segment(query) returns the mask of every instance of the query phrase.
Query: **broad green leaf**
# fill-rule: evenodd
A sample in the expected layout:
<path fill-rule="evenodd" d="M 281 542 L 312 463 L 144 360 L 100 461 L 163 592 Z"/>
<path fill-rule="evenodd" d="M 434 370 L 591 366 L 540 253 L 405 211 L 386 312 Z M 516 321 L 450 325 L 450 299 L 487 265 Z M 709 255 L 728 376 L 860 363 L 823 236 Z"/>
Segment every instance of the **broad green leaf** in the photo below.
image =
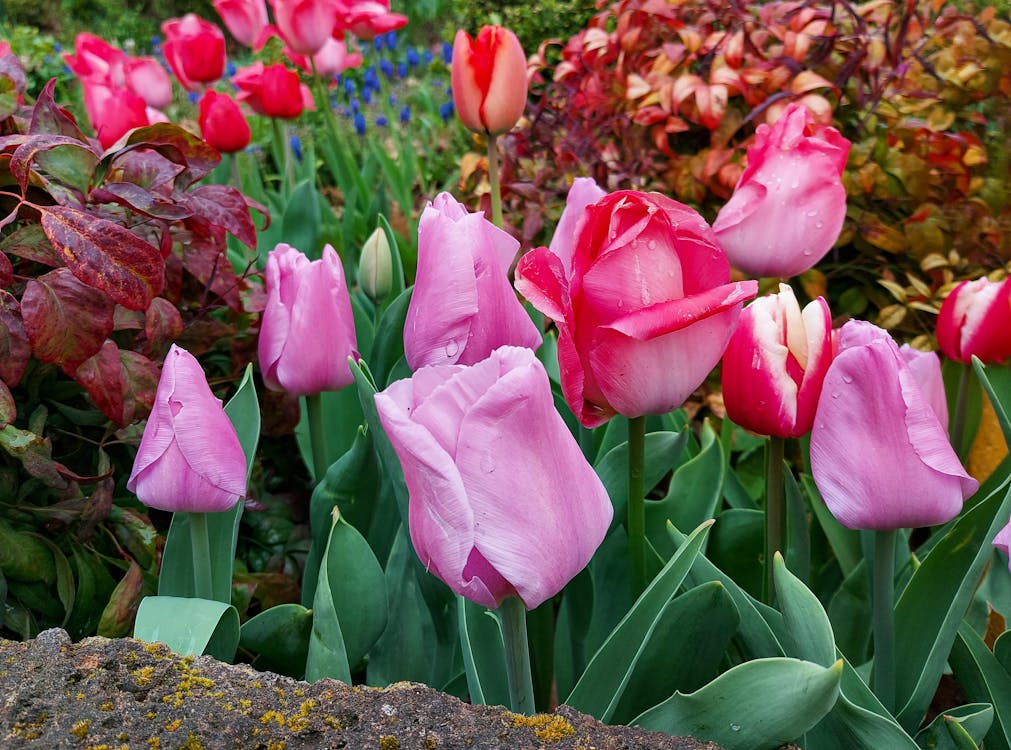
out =
<path fill-rule="evenodd" d="M 656 626 L 649 634 L 627 684 L 609 721 L 615 724 L 626 724 L 647 709 L 657 704 L 677 691 L 690 692 L 699 688 L 716 677 L 725 651 L 739 624 L 737 609 L 721 583 L 713 581 L 693 588 L 671 600 L 657 618 Z"/>
<path fill-rule="evenodd" d="M 982 394 L 979 381 L 973 375 L 973 366 L 945 358 L 942 363 L 942 373 L 949 416 L 952 415 L 949 426 L 954 427 L 960 381 L 967 378 L 966 389 L 966 399 L 963 418 L 963 432 L 961 444 L 953 446 L 957 454 L 964 462 L 979 426 L 982 412 Z"/>
<path fill-rule="evenodd" d="M 795 576 L 788 570 L 781 554 L 776 551 L 774 559 L 774 579 L 776 595 L 788 637 L 785 645 L 788 654 L 829 668 L 836 660 L 836 652 L 832 630 L 828 617 L 816 596 Z"/>
<path fill-rule="evenodd" d="M 1011 492 L 1008 488 L 1010 477 L 997 490 L 968 510 L 932 549 L 917 569 L 897 602 L 895 612 L 896 632 L 904 634 L 896 642 L 896 663 L 902 665 L 896 676 L 897 705 L 902 707 L 896 717 L 908 732 L 914 730 L 922 720 L 944 669 L 947 656 L 991 552 L 991 542 L 1011 514 Z"/>
<path fill-rule="evenodd" d="M 149 642 L 163 642 L 180 655 L 193 655 L 208 654 L 221 661 L 230 663 L 234 657 L 239 642 L 240 630 L 238 613 L 232 605 L 218 601 L 188 597 L 162 596 L 145 596 L 138 608 L 134 633 L 135 638 Z"/>
<path fill-rule="evenodd" d="M 594 464 L 594 469 L 602 481 L 614 508 L 612 527 L 624 521 L 628 502 L 628 445 L 627 440 L 610 450 Z M 647 492 L 659 482 L 676 464 L 688 439 L 687 430 L 680 433 L 666 432 L 650 433 L 645 436 L 645 463 L 644 486 Z"/>
<path fill-rule="evenodd" d="M 390 248 L 392 264 L 392 284 L 390 294 L 380 308 L 382 313 L 390 306 L 393 300 L 400 296 L 406 288 L 405 274 L 397 234 L 393 229 L 385 215 L 379 214 L 378 223 L 383 230 Z"/>
<path fill-rule="evenodd" d="M 312 612 L 299 604 L 289 603 L 271 607 L 243 623 L 240 630 L 240 646 L 257 654 L 251 666 L 262 671 L 270 671 L 300 680 L 304 674 L 312 623 Z"/>
<path fill-rule="evenodd" d="M 326 678 L 334 678 L 351 685 L 351 669 L 335 602 L 333 596 L 333 587 L 330 580 L 330 567 L 327 563 L 320 566 L 319 578 L 312 607 L 313 615 L 312 624 L 306 661 L 305 680 L 311 683 Z M 323 559 L 328 560 L 334 535 L 332 533 Z M 333 528 L 338 525 L 335 518 Z M 339 585 L 339 580 L 333 583 Z"/>
<path fill-rule="evenodd" d="M 954 673 L 967 698 L 976 703 L 989 703 L 994 709 L 993 722 L 984 739 L 986 750 L 1011 750 L 1011 676 L 988 648 L 978 633 L 964 622 L 959 627 L 949 658 Z"/>
<path fill-rule="evenodd" d="M 850 573 L 836 590 L 829 601 L 828 613 L 835 637 L 836 646 L 851 663 L 862 664 L 869 658 L 869 649 L 871 634 L 871 620 L 872 614 L 870 601 L 869 576 L 865 563 L 861 561 Z"/>
<path fill-rule="evenodd" d="M 712 523 L 710 520 L 695 530 L 646 589 L 593 657 L 573 690 L 565 700 L 566 704 L 606 722 L 614 711 L 640 657 L 650 634 L 654 631 L 661 613 L 687 575 L 700 550 Z"/>
<path fill-rule="evenodd" d="M 841 525 L 833 516 L 822 499 L 818 490 L 811 477 L 806 474 L 801 477 L 801 483 L 809 501 L 813 514 L 825 535 L 840 566 L 844 577 L 849 576 L 858 564 L 862 561 L 863 557 L 858 533 Z"/>
<path fill-rule="evenodd" d="M 510 699 L 507 687 L 506 664 L 502 633 L 497 614 L 458 595 L 457 599 L 460 637 L 470 701 L 474 705 L 509 705 Z"/>
<path fill-rule="evenodd" d="M 786 518 L 786 561 L 791 570 L 805 583 L 810 581 L 811 549 L 809 524 L 803 494 L 794 475 L 791 463 L 786 461 L 783 468 Z"/>
<path fill-rule="evenodd" d="M 328 467 L 351 447 L 363 418 L 356 390 L 349 387 L 334 391 L 325 391 L 319 394 L 319 402 L 324 428 L 324 461 Z M 307 405 L 304 397 L 299 399 L 301 407 L 301 418 L 295 429 L 295 436 L 304 462 L 310 475 L 314 474 Z M 314 481 L 319 481 L 317 477 L 313 476 Z"/>
<path fill-rule="evenodd" d="M 281 234 L 284 242 L 294 247 L 311 259 L 321 258 L 322 250 L 320 243 L 320 230 L 321 214 L 318 193 L 314 183 L 308 180 L 303 180 L 294 186 L 280 221 L 282 229 Z"/>
<path fill-rule="evenodd" d="M 708 544 L 706 555 L 713 563 L 729 575 L 752 596 L 760 598 L 763 587 L 763 567 L 765 536 L 765 514 L 761 510 L 730 508 L 720 513 Z"/>
<path fill-rule="evenodd" d="M 407 312 L 413 290 L 413 286 L 398 294 L 386 307 L 379 320 L 373 339 L 369 361 L 375 368 L 374 372 L 377 382 L 387 385 L 391 382 L 389 376 L 398 359 L 404 356 L 403 330 Z"/>
<path fill-rule="evenodd" d="M 973 357 L 973 366 L 981 384 L 986 392 L 997 416 L 1006 444 L 1011 446 L 1011 367 L 994 365 L 984 366 L 977 358 Z"/>
<path fill-rule="evenodd" d="M 637 717 L 632 723 L 646 729 L 714 741 L 728 750 L 770 750 L 798 738 L 820 721 L 836 704 L 843 667 L 841 660 L 827 668 L 809 662 L 783 657 L 775 657 L 745 662 L 729 670 L 699 690 L 686 695 L 678 693 Z"/>
<path fill-rule="evenodd" d="M 980 743 L 991 727 L 994 715 L 994 708 L 989 704 L 978 703 L 947 709 L 916 735 L 917 744 L 926 750 L 977 750 Z"/>
<path fill-rule="evenodd" d="M 252 473 L 260 434 L 260 412 L 253 375 L 252 364 L 248 364 L 244 372 L 243 377 L 236 392 L 224 407 L 225 413 L 235 428 L 247 462 L 247 482 Z"/>

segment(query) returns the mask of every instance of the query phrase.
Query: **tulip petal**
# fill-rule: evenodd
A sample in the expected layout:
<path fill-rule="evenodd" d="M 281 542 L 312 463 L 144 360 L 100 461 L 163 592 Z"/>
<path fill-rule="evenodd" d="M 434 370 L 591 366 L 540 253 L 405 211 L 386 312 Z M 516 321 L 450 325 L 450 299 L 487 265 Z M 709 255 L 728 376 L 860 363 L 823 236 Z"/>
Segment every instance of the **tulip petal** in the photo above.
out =
<path fill-rule="evenodd" d="M 566 320 L 566 311 L 570 309 L 567 278 L 563 262 L 546 247 L 538 247 L 524 254 L 518 262 L 515 274 L 515 287 L 536 309 L 556 322 L 564 324 Z"/>
<path fill-rule="evenodd" d="M 900 355 L 909 368 L 912 375 L 915 379 L 943 429 L 947 432 L 949 420 L 946 396 L 940 361 L 936 353 L 917 350 L 906 344 L 899 348 Z"/>
<path fill-rule="evenodd" d="M 478 80 L 473 42 L 470 36 L 462 29 L 457 31 L 454 41 L 451 71 L 451 84 L 453 95 L 453 104 L 461 121 L 468 129 L 480 132 L 485 129 L 481 117 L 481 108 L 484 92 Z"/>
<path fill-rule="evenodd" d="M 663 302 L 642 308 L 615 320 L 605 327 L 640 341 L 646 341 L 691 326 L 699 321 L 740 305 L 757 294 L 758 281 L 748 280 L 717 287 L 695 295 Z"/>
<path fill-rule="evenodd" d="M 553 405 L 547 375 L 529 350 L 505 347 L 496 351 L 505 373 L 473 406 L 461 424 L 457 461 L 474 514 L 475 546 L 489 563 L 514 586 L 527 608 L 533 608 L 557 593 L 587 563 L 607 530 L 613 511 L 602 483 L 586 462 Z"/>
<path fill-rule="evenodd" d="M 607 193 L 591 178 L 576 178 L 571 186 L 567 195 L 565 207 L 557 224 L 549 246 L 550 251 L 561 260 L 565 276 L 569 274 L 575 249 L 575 242 L 584 221 L 586 207 L 605 197 Z"/>
<path fill-rule="evenodd" d="M 134 477 L 130 488 L 147 506 L 173 512 L 218 512 L 230 509 L 244 492 L 234 493 L 217 486 L 200 475 L 182 453 L 177 442 L 173 440 L 157 462 L 150 465 Z"/>

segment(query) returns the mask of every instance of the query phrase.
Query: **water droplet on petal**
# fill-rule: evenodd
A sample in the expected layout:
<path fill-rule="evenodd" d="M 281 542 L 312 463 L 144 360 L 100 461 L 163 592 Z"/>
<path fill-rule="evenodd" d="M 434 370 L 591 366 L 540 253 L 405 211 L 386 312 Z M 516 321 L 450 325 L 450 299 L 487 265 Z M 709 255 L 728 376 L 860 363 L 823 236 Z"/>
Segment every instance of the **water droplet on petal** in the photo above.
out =
<path fill-rule="evenodd" d="M 451 341 L 446 344 L 445 350 L 446 356 L 451 358 L 456 356 L 460 349 L 459 343 L 455 341 Z"/>
<path fill-rule="evenodd" d="M 483 472 L 490 474 L 495 472 L 495 461 L 491 453 L 487 453 L 481 458 L 480 465 Z"/>
<path fill-rule="evenodd" d="M 819 229 L 823 228 L 824 224 L 824 222 L 820 220 L 818 221 L 817 221 L 815 226 Z"/>
<path fill-rule="evenodd" d="M 795 180 L 790 184 L 791 189 L 797 189 L 799 186 L 799 181 Z"/>
<path fill-rule="evenodd" d="M 840 392 L 837 391 L 832 393 L 831 396 L 833 399 L 836 399 L 840 396 Z"/>
<path fill-rule="evenodd" d="M 848 384 L 852 383 L 854 381 L 853 380 L 852 376 L 846 375 L 843 376 L 843 381 Z"/>

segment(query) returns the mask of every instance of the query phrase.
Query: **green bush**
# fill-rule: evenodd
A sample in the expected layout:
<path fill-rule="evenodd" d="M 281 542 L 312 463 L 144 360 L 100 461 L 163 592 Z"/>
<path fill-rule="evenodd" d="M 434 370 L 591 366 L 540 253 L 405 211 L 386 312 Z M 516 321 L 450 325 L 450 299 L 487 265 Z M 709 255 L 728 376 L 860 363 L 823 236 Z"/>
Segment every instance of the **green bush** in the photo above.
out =
<path fill-rule="evenodd" d="M 482 25 L 495 24 L 505 26 L 517 34 L 525 51 L 529 54 L 535 52 L 543 41 L 554 38 L 566 38 L 583 28 L 596 11 L 596 0 L 542 0 L 533 13 L 529 3 L 510 0 L 503 2 L 496 0 L 456 0 L 452 5 L 451 16 L 454 27 L 446 30 L 445 36 L 451 38 L 457 28 L 461 28 L 474 35 Z"/>

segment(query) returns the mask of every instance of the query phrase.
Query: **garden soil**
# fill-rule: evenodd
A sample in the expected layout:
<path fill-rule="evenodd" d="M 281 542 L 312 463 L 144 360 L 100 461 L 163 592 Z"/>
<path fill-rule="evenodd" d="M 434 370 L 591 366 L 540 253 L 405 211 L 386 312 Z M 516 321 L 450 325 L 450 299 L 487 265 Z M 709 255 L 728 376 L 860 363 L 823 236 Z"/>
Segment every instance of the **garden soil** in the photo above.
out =
<path fill-rule="evenodd" d="M 399 683 L 384 689 L 349 686 L 331 679 L 309 684 L 242 665 L 227 665 L 208 657 L 181 657 L 162 645 L 127 639 L 88 638 L 75 645 L 63 630 L 53 629 L 25 643 L 0 640 L 0 748 L 121 750 L 242 748 L 266 750 L 305 748 L 402 750 L 452 748 L 537 748 L 617 750 L 720 750 L 718 745 L 626 727 L 610 727 L 563 705 L 554 713 L 522 718 L 501 707 L 474 706 L 416 683 Z"/>

